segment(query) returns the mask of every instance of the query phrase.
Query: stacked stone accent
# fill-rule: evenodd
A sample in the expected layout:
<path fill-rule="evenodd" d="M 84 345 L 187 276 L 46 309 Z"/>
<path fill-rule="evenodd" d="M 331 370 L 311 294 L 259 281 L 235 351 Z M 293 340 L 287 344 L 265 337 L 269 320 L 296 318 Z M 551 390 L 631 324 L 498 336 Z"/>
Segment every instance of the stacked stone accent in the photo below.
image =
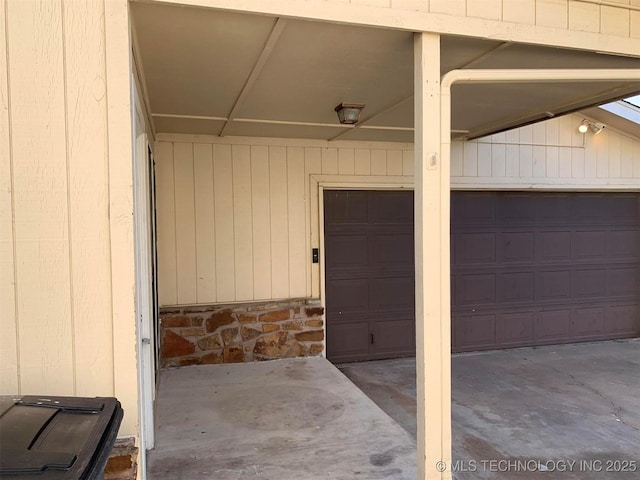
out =
<path fill-rule="evenodd" d="M 318 355 L 324 351 L 324 310 L 318 302 L 312 302 L 307 299 L 296 299 L 274 302 L 160 309 L 161 361 L 162 368 L 204 364 L 236 363 Z"/>
<path fill-rule="evenodd" d="M 135 445 L 135 439 L 131 438 L 117 439 L 113 448 L 104 470 L 103 476 L 104 480 L 135 480 L 137 477 L 137 463 L 138 449 Z"/>

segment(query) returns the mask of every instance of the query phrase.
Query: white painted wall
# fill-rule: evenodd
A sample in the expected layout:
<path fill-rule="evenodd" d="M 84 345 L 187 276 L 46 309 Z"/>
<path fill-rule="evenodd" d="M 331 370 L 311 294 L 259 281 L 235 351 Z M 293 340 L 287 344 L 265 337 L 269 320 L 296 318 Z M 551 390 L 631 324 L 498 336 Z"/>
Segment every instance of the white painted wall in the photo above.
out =
<path fill-rule="evenodd" d="M 67 0 L 18 1 L 0 0 L 0 219 L 0 394 L 93 395 L 118 396 L 126 412 L 120 435 L 136 435 L 138 418 L 135 343 L 131 136 L 129 68 L 128 12 L 126 0 L 94 0 L 86 2 Z"/>
<path fill-rule="evenodd" d="M 360 188 L 412 186 L 413 182 L 413 144 L 349 142 L 254 138 L 226 138 L 160 134 L 155 145 L 157 168 L 159 274 L 160 304 L 165 306 L 204 303 L 218 303 L 311 296 L 318 297 L 320 292 L 320 273 L 318 265 L 311 265 L 311 248 L 320 247 L 319 185 L 342 185 Z M 596 136 L 576 132 L 583 116 L 571 115 L 469 142 L 454 142 L 452 146 L 452 189 L 640 189 L 640 140 L 609 129 Z"/>

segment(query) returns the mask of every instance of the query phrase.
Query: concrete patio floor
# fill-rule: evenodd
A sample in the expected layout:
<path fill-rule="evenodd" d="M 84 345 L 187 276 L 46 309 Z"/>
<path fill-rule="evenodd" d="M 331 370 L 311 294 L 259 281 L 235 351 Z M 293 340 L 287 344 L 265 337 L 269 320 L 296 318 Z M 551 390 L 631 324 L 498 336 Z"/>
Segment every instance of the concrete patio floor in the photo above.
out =
<path fill-rule="evenodd" d="M 152 480 L 194 480 L 201 479 L 234 480 L 261 479 L 265 480 L 384 479 L 401 479 L 414 480 L 416 476 L 415 442 L 413 437 L 387 415 L 324 358 L 314 357 L 245 364 L 194 366 L 161 371 L 156 407 L 156 448 L 148 454 L 148 477 Z"/>
<path fill-rule="evenodd" d="M 544 479 L 583 480 L 609 478 L 617 480 L 640 478 L 640 340 L 629 340 L 517 349 L 457 355 L 452 358 L 452 418 L 455 479 Z M 416 416 L 415 358 L 347 364 L 339 366 L 344 373 L 407 431 L 416 437 Z"/>

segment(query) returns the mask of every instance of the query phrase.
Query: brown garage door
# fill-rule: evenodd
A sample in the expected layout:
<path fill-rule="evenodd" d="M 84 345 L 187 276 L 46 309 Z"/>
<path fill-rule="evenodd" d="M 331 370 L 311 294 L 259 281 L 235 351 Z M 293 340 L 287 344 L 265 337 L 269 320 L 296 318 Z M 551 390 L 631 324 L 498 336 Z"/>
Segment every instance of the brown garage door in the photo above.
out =
<path fill-rule="evenodd" d="M 415 355 L 413 208 L 413 192 L 401 191 L 324 191 L 325 240 L 325 267 L 327 322 L 327 357 L 336 362 L 388 358 Z"/>
<path fill-rule="evenodd" d="M 452 196 L 452 345 L 455 352 L 633 337 L 640 335 L 640 196 L 636 194 L 476 192 L 454 192 Z M 325 212 L 328 357 L 336 362 L 408 355 L 414 351 L 413 298 L 413 196 L 406 192 L 325 192 Z"/>
<path fill-rule="evenodd" d="M 466 351 L 620 338 L 638 336 L 640 327 L 640 197 L 635 194 L 583 194 L 511 193 L 457 193 L 452 196 L 452 280 L 453 351 Z"/>

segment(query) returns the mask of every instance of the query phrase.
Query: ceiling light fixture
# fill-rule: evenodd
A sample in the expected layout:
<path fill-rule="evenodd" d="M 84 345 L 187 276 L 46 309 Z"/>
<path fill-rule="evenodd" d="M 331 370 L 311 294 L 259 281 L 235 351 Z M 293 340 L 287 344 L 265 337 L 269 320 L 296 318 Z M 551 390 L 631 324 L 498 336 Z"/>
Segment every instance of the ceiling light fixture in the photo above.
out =
<path fill-rule="evenodd" d="M 340 123 L 343 124 L 352 125 L 358 122 L 360 113 L 365 106 L 364 104 L 352 103 L 341 103 L 333 109 L 337 112 Z"/>
<path fill-rule="evenodd" d="M 579 132 L 585 134 L 590 128 L 596 136 L 606 128 L 606 124 L 600 122 L 596 122 L 584 119 L 583 119 L 581 123 L 578 128 Z"/>

